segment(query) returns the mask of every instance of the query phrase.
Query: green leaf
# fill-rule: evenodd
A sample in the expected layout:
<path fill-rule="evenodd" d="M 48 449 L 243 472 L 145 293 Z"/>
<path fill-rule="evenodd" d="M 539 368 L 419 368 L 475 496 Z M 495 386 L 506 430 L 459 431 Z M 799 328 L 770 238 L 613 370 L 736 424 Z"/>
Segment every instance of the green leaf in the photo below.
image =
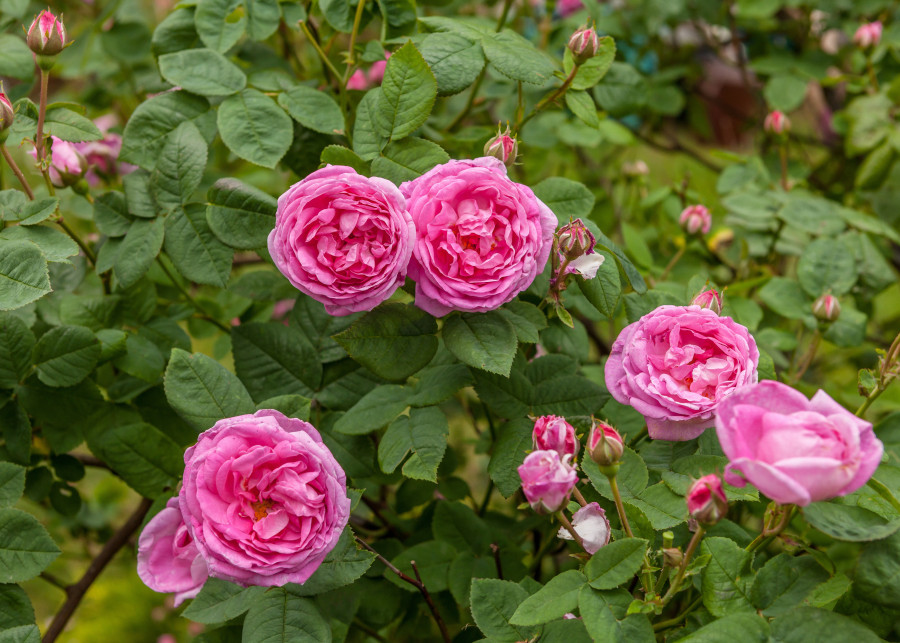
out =
<path fill-rule="evenodd" d="M 646 283 L 640 273 L 618 246 L 597 229 L 594 233 L 597 242 L 595 248 L 597 252 L 604 249 L 615 255 L 616 260 L 634 291 L 639 294 L 647 293 L 647 288 Z"/>
<path fill-rule="evenodd" d="M 30 458 L 32 438 L 32 427 L 27 415 L 21 403 L 10 401 L 0 407 L 0 436 L 5 442 L 5 446 L 9 459 L 23 465 L 30 464 Z"/>
<path fill-rule="evenodd" d="M 606 643 L 652 643 L 655 639 L 651 625 L 645 614 L 626 614 L 633 599 L 625 590 L 600 591 L 584 585 L 579 594 L 579 608 L 584 625 L 594 641 L 602 641 Z"/>
<path fill-rule="evenodd" d="M 750 566 L 751 554 L 738 546 L 734 541 L 723 537 L 707 537 L 703 540 L 701 552 L 710 556 L 710 561 L 702 573 L 702 592 L 703 604 L 714 616 L 721 617 L 734 613 L 753 611 L 753 607 L 748 595 L 748 590 L 752 581 Z"/>
<path fill-rule="evenodd" d="M 385 426 L 395 418 L 409 406 L 412 392 L 406 387 L 395 385 L 382 385 L 374 388 L 359 399 L 350 409 L 337 420 L 334 427 L 335 431 L 349 435 L 360 435 L 372 432 Z"/>
<path fill-rule="evenodd" d="M 789 319 L 801 319 L 809 327 L 815 327 L 816 321 L 811 312 L 812 302 L 797 282 L 791 279 L 780 277 L 775 277 L 768 282 L 758 293 L 760 299 L 774 312 Z"/>
<path fill-rule="evenodd" d="M 263 167 L 274 168 L 289 149 L 293 138 L 293 128 L 290 117 L 269 97 L 256 89 L 246 89 L 224 100 L 219 107 L 217 121 L 219 131 L 226 146 L 239 157 Z"/>
<path fill-rule="evenodd" d="M 51 216 L 56 210 L 59 204 L 59 199 L 56 197 L 43 197 L 28 202 L 23 205 L 19 214 L 19 224 L 25 226 L 30 226 L 42 222 Z"/>
<path fill-rule="evenodd" d="M 58 108 L 48 108 L 46 115 L 45 132 L 66 141 L 76 142 L 101 140 L 103 136 L 98 127 L 89 119 L 67 108 L 60 107 Z"/>
<path fill-rule="evenodd" d="M 446 417 L 438 407 L 427 407 L 420 409 L 411 409 L 409 416 L 401 416 L 391 423 L 379 443 L 378 452 L 379 464 L 383 472 L 390 473 L 410 454 L 402 468 L 403 475 L 409 478 L 437 481 L 437 470 L 446 449 L 449 429 Z"/>
<path fill-rule="evenodd" d="M 95 199 L 93 210 L 94 223 L 102 234 L 112 237 L 120 237 L 126 234 L 133 220 L 132 216 L 129 212 L 125 196 L 122 192 L 111 191 L 101 195 Z"/>
<path fill-rule="evenodd" d="M 879 643 L 883 640 L 858 621 L 836 613 L 810 607 L 801 607 L 771 622 L 771 642 L 776 643 L 818 643 L 825 640 L 834 641 L 851 641 L 855 643 Z"/>
<path fill-rule="evenodd" d="M 343 531 L 337 544 L 328 554 L 322 563 L 310 578 L 304 584 L 289 584 L 284 587 L 289 593 L 295 596 L 311 596 L 328 592 L 352 583 L 370 568 L 375 559 L 375 555 L 371 551 L 359 549 L 355 542 L 352 530 L 348 527 Z"/>
<path fill-rule="evenodd" d="M 400 571 L 413 578 L 416 576 L 409 561 L 415 561 L 423 582 L 430 592 L 440 592 L 448 589 L 448 571 L 450 566 L 457 554 L 454 548 L 445 542 L 432 540 L 414 545 L 394 557 L 391 561 Z M 386 577 L 390 582 L 408 592 L 417 592 L 416 588 L 400 579 L 394 573 L 386 572 Z"/>
<path fill-rule="evenodd" d="M 579 570 L 568 570 L 554 577 L 543 587 L 520 604 L 510 620 L 513 625 L 539 625 L 562 617 L 567 613 L 574 612 L 578 605 L 580 591 L 587 583 L 587 578 Z"/>
<path fill-rule="evenodd" d="M 535 195 L 555 213 L 561 225 L 569 222 L 570 218 L 588 217 L 594 209 L 595 198 L 588 188 L 579 182 L 560 177 L 550 177 L 533 186 Z"/>
<path fill-rule="evenodd" d="M 244 33 L 247 20 L 242 11 L 235 12 L 242 3 L 240 0 L 201 0 L 197 6 L 194 17 L 196 31 L 205 45 L 216 52 L 224 53 L 237 43 Z"/>
<path fill-rule="evenodd" d="M 770 78 L 763 92 L 767 102 L 772 109 L 784 112 L 790 112 L 800 107 L 806 94 L 808 79 L 791 74 L 779 74 Z"/>
<path fill-rule="evenodd" d="M 410 134 L 424 124 L 430 114 L 436 97 L 437 87 L 435 78 L 424 59 L 413 43 L 409 42 L 391 56 L 387 63 L 379 97 L 374 108 L 375 122 L 380 133 L 390 140 L 398 140 Z"/>
<path fill-rule="evenodd" d="M 820 584 L 828 580 L 829 574 L 810 556 L 797 557 L 784 553 L 770 559 L 759 571 L 750 590 L 749 596 L 754 606 L 767 617 L 777 617 L 797 606 Z"/>
<path fill-rule="evenodd" d="M 476 555 L 482 555 L 487 552 L 491 541 L 490 533 L 486 524 L 471 508 L 460 502 L 451 502 L 445 501 L 437 504 L 432 522 L 432 531 L 436 540 L 447 542 L 459 552 L 469 550 Z"/>
<path fill-rule="evenodd" d="M 587 91 L 570 90 L 565 93 L 565 99 L 566 105 L 572 113 L 590 127 L 599 128 L 600 124 L 600 120 L 595 103 L 591 95 Z"/>
<path fill-rule="evenodd" d="M 208 199 L 207 220 L 213 233 L 224 243 L 234 248 L 248 250 L 266 247 L 268 234 L 274 227 L 277 204 L 276 199 L 254 187 L 232 178 L 219 179 L 208 191 Z"/>
<path fill-rule="evenodd" d="M 25 43 L 21 35 L 7 34 L 0 34 L 0 76 L 9 77 L 25 81 L 31 80 L 34 76 L 34 56 Z M 2 12 L 7 13 L 5 6 Z"/>
<path fill-rule="evenodd" d="M 398 185 L 404 182 L 415 179 L 434 167 L 449 160 L 449 155 L 437 144 L 423 139 L 413 138 L 407 138 L 401 141 L 388 144 L 382 152 L 382 155 L 374 159 L 371 167 L 373 174 L 390 180 Z"/>
<path fill-rule="evenodd" d="M 26 469 L 10 462 L 0 462 L 0 508 L 13 506 L 21 497 L 24 491 Z"/>
<path fill-rule="evenodd" d="M 263 41 L 273 34 L 278 28 L 281 18 L 281 9 L 277 0 L 243 0 L 247 16 L 247 33 L 250 38 L 257 41 Z"/>
<path fill-rule="evenodd" d="M 323 304 L 305 295 L 301 295 L 297 299 L 290 316 L 290 325 L 296 327 L 304 334 L 315 350 L 319 360 L 324 363 L 335 362 L 347 357 L 346 352 L 332 337 L 347 328 L 360 318 L 361 314 L 354 314 L 338 317 L 329 315 L 325 310 Z"/>
<path fill-rule="evenodd" d="M 28 241 L 38 246 L 49 263 L 71 263 L 68 258 L 79 253 L 78 245 L 64 232 L 47 226 L 39 225 L 28 226 L 19 225 L 0 230 L 0 239 L 4 239 L 16 241 Z"/>
<path fill-rule="evenodd" d="M 617 483 L 622 497 L 627 500 L 638 497 L 647 486 L 649 473 L 642 457 L 626 446 L 617 477 Z M 605 475 L 601 474 L 596 464 L 590 459 L 585 459 L 582 464 L 583 470 L 589 477 L 593 486 L 604 498 L 613 499 L 613 495 L 608 480 Z"/>
<path fill-rule="evenodd" d="M 515 80 L 537 85 L 542 85 L 551 78 L 555 70 L 554 66 L 549 57 L 537 49 L 532 43 L 511 30 L 505 30 L 500 33 L 485 35 L 481 42 L 486 58 L 501 74 Z"/>
<path fill-rule="evenodd" d="M 375 87 L 365 94 L 357 107 L 356 117 L 353 132 L 353 151 L 366 161 L 370 161 L 378 156 L 388 141 L 388 137 L 381 132 L 376 124 L 377 113 L 381 100 L 382 91 L 381 87 Z"/>
<path fill-rule="evenodd" d="M 370 176 L 370 170 L 369 163 L 365 161 L 354 151 L 346 147 L 338 145 L 329 145 L 323 149 L 320 157 L 321 163 L 326 164 L 346 166 L 351 167 L 359 173 L 365 176 Z"/>
<path fill-rule="evenodd" d="M 186 122 L 193 122 L 208 143 L 215 136 L 215 114 L 210 109 L 208 99 L 183 91 L 167 92 L 143 102 L 136 108 L 124 129 L 122 147 L 119 159 L 149 170 L 154 168 L 169 134 Z"/>
<path fill-rule="evenodd" d="M 25 241 L 0 240 L 0 310 L 11 310 L 23 307 L 51 292 L 47 262 L 42 252 L 35 244 Z"/>
<path fill-rule="evenodd" d="M 600 107 L 614 116 L 621 116 L 640 109 L 648 102 L 648 87 L 645 79 L 634 67 L 626 63 L 618 62 L 613 62 L 601 82 L 593 88 L 593 94 Z"/>
<path fill-rule="evenodd" d="M 332 639 L 330 626 L 321 614 L 313 601 L 291 595 L 282 588 L 272 588 L 252 604 L 245 618 L 243 626 L 242 643 L 330 643 Z"/>
<path fill-rule="evenodd" d="M 612 37 L 604 36 L 599 39 L 599 48 L 596 56 L 589 59 L 580 66 L 571 85 L 571 89 L 578 90 L 586 90 L 591 88 L 601 81 L 608 71 L 615 58 L 616 52 L 616 44 Z M 564 54 L 564 68 L 566 75 L 570 74 L 574 66 L 574 57 L 568 47 Z"/>
<path fill-rule="evenodd" d="M 82 381 L 92 372 L 100 357 L 101 348 L 99 341 L 90 329 L 80 326 L 60 326 L 50 330 L 42 336 L 35 346 L 33 356 L 39 379 L 49 386 L 58 387 L 72 386 Z"/>
<path fill-rule="evenodd" d="M 609 543 L 592 556 L 585 567 L 584 572 L 591 586 L 597 589 L 612 589 L 631 579 L 640 568 L 648 545 L 646 540 L 635 538 L 627 538 Z"/>
<path fill-rule="evenodd" d="M 599 252 L 606 258 L 593 279 L 584 279 L 577 276 L 576 281 L 583 295 L 597 310 L 608 319 L 612 320 L 621 297 L 622 287 L 616 262 L 611 253 L 604 251 Z"/>
<path fill-rule="evenodd" d="M 687 513 L 684 497 L 675 493 L 664 483 L 658 483 L 643 490 L 638 497 L 628 500 L 628 504 L 639 508 L 647 517 L 655 530 L 670 529 L 686 521 Z"/>
<path fill-rule="evenodd" d="M 27 376 L 33 363 L 32 358 L 32 350 L 35 344 L 34 334 L 20 318 L 8 313 L 0 313 L 0 388 L 12 389 Z"/>
<path fill-rule="evenodd" d="M 171 210 L 187 202 L 199 185 L 206 167 L 208 150 L 206 142 L 195 125 L 186 121 L 167 136 L 151 176 L 151 187 L 156 203 L 163 207 Z"/>
<path fill-rule="evenodd" d="M 149 171 L 139 170 L 129 174 L 122 179 L 128 208 L 132 215 L 145 219 L 151 219 L 156 218 L 160 211 L 151 188 L 151 175 Z"/>
<path fill-rule="evenodd" d="M 855 592 L 862 598 L 873 603 L 896 610 L 900 608 L 900 587 L 898 583 L 900 576 L 900 535 L 895 534 L 889 538 L 867 545 L 862 551 L 854 578 Z"/>
<path fill-rule="evenodd" d="M 35 577 L 49 565 L 61 552 L 42 525 L 32 516 L 25 512 L 10 508 L 0 509 L 0 583 L 18 583 Z"/>
<path fill-rule="evenodd" d="M 817 502 L 803 508 L 803 516 L 813 527 L 838 540 L 854 542 L 862 542 L 880 540 L 889 537 L 900 529 L 900 518 L 889 520 L 863 507 L 840 504 L 836 502 Z"/>
<path fill-rule="evenodd" d="M 822 238 L 814 241 L 806 247 L 797 264 L 797 277 L 804 290 L 812 297 L 817 297 L 826 292 L 839 296 L 849 292 L 855 283 L 858 275 L 856 265 L 850 248 L 840 240 Z"/>
<path fill-rule="evenodd" d="M 12 584 L 1 584 L 0 589 L 0 604 L 3 608 L 0 612 L 0 631 L 23 626 L 31 626 L 35 621 L 34 609 L 28 596 L 20 586 Z"/>
<path fill-rule="evenodd" d="M 334 29 L 346 33 L 350 33 L 352 29 L 355 9 L 349 0 L 319 0 L 319 6 L 327 21 Z"/>
<path fill-rule="evenodd" d="M 516 469 L 523 463 L 527 451 L 532 450 L 533 438 L 533 423 L 523 417 L 518 420 L 506 423 L 499 428 L 499 434 L 494 444 L 490 462 L 488 466 L 488 473 L 503 496 L 508 498 L 521 486 L 521 479 Z"/>
<path fill-rule="evenodd" d="M 161 75 L 165 80 L 187 91 L 204 96 L 229 96 L 243 90 L 246 85 L 247 80 L 242 70 L 219 53 L 210 49 L 190 49 L 160 56 L 158 61 Z"/>
<path fill-rule="evenodd" d="M 288 113 L 295 120 L 305 127 L 321 133 L 342 135 L 344 131 L 344 117 L 339 106 L 329 94 L 307 86 L 299 85 L 286 92 L 279 94 L 278 102 Z"/>
<path fill-rule="evenodd" d="M 506 304 L 498 310 L 514 327 L 518 341 L 522 343 L 538 343 L 540 339 L 539 332 L 547 327 L 547 319 L 543 312 L 535 306 L 525 302 L 515 300 Z"/>
<path fill-rule="evenodd" d="M 539 632 L 539 627 L 511 625 L 510 621 L 519 606 L 528 596 L 526 590 L 519 585 L 510 581 L 477 578 L 472 581 L 470 596 L 472 615 L 478 627 L 491 641 L 511 643 L 531 639 Z"/>
<path fill-rule="evenodd" d="M 480 44 L 455 33 L 435 33 L 427 36 L 420 45 L 420 52 L 436 78 L 438 95 L 447 96 L 461 92 L 475 81 L 485 65 L 484 53 Z"/>
<path fill-rule="evenodd" d="M 127 288 L 138 282 L 147 272 L 161 250 L 165 234 L 165 219 L 160 217 L 155 219 L 139 219 L 134 221 L 118 249 L 113 268 L 113 272 L 122 287 Z"/>
<path fill-rule="evenodd" d="M 212 231 L 207 220 L 207 208 L 200 204 L 191 203 L 183 208 L 178 208 L 166 218 L 165 250 L 175 267 L 184 277 L 193 282 L 223 287 L 227 285 L 231 273 L 233 250 L 217 238 Z"/>
<path fill-rule="evenodd" d="M 858 169 L 855 180 L 855 186 L 857 190 L 870 190 L 877 189 L 883 184 L 889 173 L 896 155 L 894 147 L 890 141 L 886 141 L 869 153 Z"/>
<path fill-rule="evenodd" d="M 295 393 L 310 397 L 319 386 L 322 376 L 322 368 L 312 347 L 303 335 L 295 329 L 276 322 L 243 324 L 231 330 L 236 373 L 254 399 L 259 400 L 274 396 Z"/>
<path fill-rule="evenodd" d="M 450 315 L 445 319 L 442 331 L 442 337 L 447 348 L 461 361 L 477 368 L 508 377 L 517 348 L 517 342 L 515 328 L 503 315 L 495 311 L 484 313 L 465 313 Z"/>
<path fill-rule="evenodd" d="M 37 625 L 32 624 L 14 627 L 0 632 L 0 643 L 41 643 L 40 632 Z"/>
<path fill-rule="evenodd" d="M 237 617 L 246 612 L 267 590 L 263 587 L 249 587 L 245 588 L 226 581 L 210 577 L 205 583 L 199 594 L 194 598 L 182 615 L 186 618 L 199 623 L 210 624 L 222 623 Z"/>
<path fill-rule="evenodd" d="M 194 25 L 194 17 L 195 7 L 186 7 L 176 8 L 158 23 L 152 34 L 151 47 L 153 55 L 157 57 L 164 54 L 195 48 L 202 45 Z"/>
<path fill-rule="evenodd" d="M 217 420 L 255 412 L 255 406 L 249 394 L 237 377 L 212 359 L 199 353 L 190 354 L 176 347 L 172 352 L 165 374 L 164 382 L 166 397 L 171 407 L 190 425 L 199 433 L 211 427 Z"/>
<path fill-rule="evenodd" d="M 734 643 L 770 643 L 768 622 L 759 616 L 748 614 L 733 614 L 712 622 L 697 630 L 685 637 L 677 639 L 676 643 L 720 643 L 725 640 Z"/>
<path fill-rule="evenodd" d="M 307 421 L 309 420 L 311 405 L 311 400 L 300 395 L 292 394 L 286 394 L 272 397 L 264 400 L 257 405 L 257 410 L 268 409 L 276 410 L 289 417 L 300 419 Z"/>
<path fill-rule="evenodd" d="M 343 347 L 352 358 L 379 376 L 392 381 L 402 381 L 428 364 L 438 349 L 437 326 L 434 318 L 414 306 L 388 303 L 380 306 L 366 314 L 346 330 L 333 337 Z"/>

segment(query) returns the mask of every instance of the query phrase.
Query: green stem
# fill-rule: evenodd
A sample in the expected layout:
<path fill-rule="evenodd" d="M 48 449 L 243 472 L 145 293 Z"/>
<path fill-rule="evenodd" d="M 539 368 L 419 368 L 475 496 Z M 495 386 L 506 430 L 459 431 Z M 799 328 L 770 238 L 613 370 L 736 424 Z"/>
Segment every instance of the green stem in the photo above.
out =
<path fill-rule="evenodd" d="M 698 608 L 702 603 L 702 595 L 694 601 L 677 616 L 670 619 L 653 624 L 653 631 L 660 631 L 676 625 L 682 622 L 687 615 Z"/>
<path fill-rule="evenodd" d="M 37 162 L 44 179 L 48 192 L 51 196 L 55 196 L 55 189 L 51 181 L 44 146 L 44 136 L 43 132 L 48 100 L 49 72 L 41 68 L 40 73 L 40 90 L 39 111 L 35 139 L 35 143 Z"/>
<path fill-rule="evenodd" d="M 816 329 L 806 354 L 804 356 L 799 363 L 797 371 L 792 378 L 794 382 L 798 382 L 803 376 L 810 366 L 821 343 L 822 335 L 820 331 Z"/>
<path fill-rule="evenodd" d="M 359 0 L 357 6 L 350 38 L 347 61 L 347 67 L 343 79 L 343 83 L 345 87 L 355 65 L 355 46 L 361 22 L 362 15 L 366 4 L 365 0 Z"/>
<path fill-rule="evenodd" d="M 686 572 L 687 567 L 705 533 L 705 529 L 701 524 L 697 529 L 692 538 L 685 553 L 675 578 L 666 594 L 661 601 L 664 606 L 673 598 L 680 588 Z"/>
<path fill-rule="evenodd" d="M 664 270 L 661 274 L 659 278 L 660 281 L 665 281 L 674 267 L 683 256 L 685 253 L 688 243 L 687 239 L 684 245 L 679 249 L 666 266 Z"/>
<path fill-rule="evenodd" d="M 506 22 L 513 0 L 505 0 L 502 11 L 497 23 L 495 30 L 498 34 L 502 30 Z"/>
<path fill-rule="evenodd" d="M 608 477 L 608 478 L 621 524 L 625 532 L 629 538 L 633 538 L 634 536 L 628 521 L 617 483 L 616 475 Z"/>
<path fill-rule="evenodd" d="M 530 113 L 522 121 L 517 123 L 515 128 L 517 136 L 528 120 L 529 121 L 547 106 L 551 104 L 565 93 L 571 85 L 579 69 L 579 65 L 575 65 L 560 87 L 550 95 L 540 101 Z"/>
<path fill-rule="evenodd" d="M 226 325 L 210 316 L 207 312 L 192 296 L 181 284 L 166 266 L 159 256 L 156 261 L 167 276 L 171 282 L 176 288 L 201 315 L 206 320 L 213 324 L 225 333 L 230 333 L 231 329 Z"/>
<path fill-rule="evenodd" d="M 80 248 L 84 253 L 92 265 L 96 266 L 96 256 L 93 252 L 77 234 L 68 226 L 60 214 L 55 221 Z"/>
<path fill-rule="evenodd" d="M 575 541 L 585 552 L 586 550 L 582 537 L 577 532 L 562 510 L 561 510 L 556 513 L 558 519 L 572 536 Z"/>
<path fill-rule="evenodd" d="M 894 507 L 900 513 L 900 500 L 897 499 L 888 487 L 873 477 L 868 480 L 867 484 Z"/>
<path fill-rule="evenodd" d="M 778 524 L 773 527 L 764 527 L 763 531 L 744 549 L 750 553 L 766 546 L 786 528 L 790 522 L 797 508 L 796 505 L 785 505 L 785 510 Z"/>
<path fill-rule="evenodd" d="M 338 81 L 340 92 L 343 96 L 344 91 L 341 87 L 340 80 L 342 76 L 328 57 L 321 47 L 319 43 L 310 30 L 306 22 L 300 21 L 298 24 L 306 37 L 316 51 L 323 63 Z"/>
<path fill-rule="evenodd" d="M 0 143 L 0 151 L 9 166 L 19 181 L 28 197 L 30 200 L 34 200 L 34 194 L 31 188 L 20 169 L 15 162 L 9 151 L 4 143 Z"/>

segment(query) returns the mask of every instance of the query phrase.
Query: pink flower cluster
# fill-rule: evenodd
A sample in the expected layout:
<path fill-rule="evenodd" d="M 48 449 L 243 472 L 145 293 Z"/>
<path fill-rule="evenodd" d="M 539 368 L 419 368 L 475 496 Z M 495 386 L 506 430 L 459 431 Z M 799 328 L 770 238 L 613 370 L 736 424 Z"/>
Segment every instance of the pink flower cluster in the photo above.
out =
<path fill-rule="evenodd" d="M 360 69 L 356 70 L 347 81 L 347 89 L 363 91 L 381 84 L 387 65 L 387 60 L 380 60 L 373 63 L 367 72 Z M 386 58 L 390 58 L 391 52 L 385 52 Z"/>
<path fill-rule="evenodd" d="M 177 602 L 196 595 L 208 575 L 242 585 L 279 586 L 288 583 L 303 583 L 312 575 L 336 544 L 349 519 L 350 508 L 344 472 L 311 424 L 271 410 L 262 410 L 253 414 L 224 419 L 200 435 L 197 443 L 186 451 L 184 479 L 179 495 L 148 523 L 138 542 L 138 573 L 145 584 L 159 592 L 175 592 Z"/>
<path fill-rule="evenodd" d="M 438 317 L 454 310 L 480 312 L 496 309 L 527 288 L 547 264 L 557 217 L 528 188 L 507 178 L 505 164 L 493 157 L 464 161 L 450 161 L 397 188 L 384 179 L 363 177 L 347 166 L 329 166 L 302 179 L 279 198 L 275 227 L 268 239 L 269 250 L 277 267 L 298 289 L 324 304 L 330 315 L 341 315 L 370 310 L 391 296 L 408 275 L 416 282 L 416 306 Z"/>

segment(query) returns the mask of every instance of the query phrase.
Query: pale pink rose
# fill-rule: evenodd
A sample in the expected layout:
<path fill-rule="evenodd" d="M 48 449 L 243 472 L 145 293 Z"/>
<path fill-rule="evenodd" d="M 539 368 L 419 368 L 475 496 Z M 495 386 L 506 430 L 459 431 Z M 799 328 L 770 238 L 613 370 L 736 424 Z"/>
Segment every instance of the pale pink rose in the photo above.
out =
<path fill-rule="evenodd" d="M 865 49 L 879 45 L 883 31 L 883 24 L 879 21 L 874 21 L 860 25 L 854 35 L 854 42 L 860 48 Z"/>
<path fill-rule="evenodd" d="M 327 166 L 295 184 L 278 199 L 275 228 L 268 237 L 268 249 L 277 267 L 297 289 L 323 304 L 330 315 L 340 316 L 372 309 L 392 295 L 404 282 L 415 239 L 415 229 L 403 195 L 390 181 L 376 177 L 368 178 L 345 166 Z"/>
<path fill-rule="evenodd" d="M 533 445 L 535 450 L 553 450 L 558 452 L 560 456 L 575 456 L 578 452 L 580 444 L 576 437 L 575 430 L 564 418 L 553 415 L 546 415 L 536 419 L 533 430 Z"/>
<path fill-rule="evenodd" d="M 362 91 L 368 89 L 369 86 L 364 71 L 357 69 L 348 80 L 347 85 L 347 90 L 357 90 Z"/>
<path fill-rule="evenodd" d="M 87 161 L 77 148 L 76 144 L 51 136 L 50 143 L 45 149 L 45 154 L 49 152 L 50 158 L 49 176 L 53 185 L 61 188 L 73 185 L 84 175 L 87 169 Z M 32 148 L 29 153 L 37 160 L 37 154 L 36 149 Z"/>
<path fill-rule="evenodd" d="M 85 158 L 89 167 L 85 177 L 90 185 L 95 186 L 99 184 L 102 177 L 109 179 L 125 175 L 136 170 L 137 166 L 117 161 L 122 145 L 122 136 L 110 130 L 117 125 L 117 117 L 113 114 L 107 114 L 93 120 L 103 135 L 102 139 L 98 141 L 81 142 L 72 144 Z"/>
<path fill-rule="evenodd" d="M 609 542 L 611 533 L 610 525 L 603 508 L 598 503 L 594 502 L 582 507 L 573 514 L 571 523 L 578 536 L 582 538 L 585 551 L 592 555 Z M 573 537 L 566 527 L 562 527 L 558 530 L 557 537 L 567 540 L 573 540 Z"/>
<path fill-rule="evenodd" d="M 435 316 L 440 317 L 454 310 L 476 312 L 494 310 L 528 288 L 544 267 L 551 251 L 553 235 L 557 220 L 551 210 L 539 200 L 529 188 L 511 181 L 502 162 L 494 157 L 483 157 L 474 160 L 450 161 L 401 186 L 416 226 L 417 238 L 408 274 L 416 281 L 416 305 Z"/>
<path fill-rule="evenodd" d="M 598 34 L 594 28 L 586 26 L 575 31 L 568 42 L 567 47 L 572 54 L 576 64 L 581 64 L 597 55 L 600 46 Z"/>
<path fill-rule="evenodd" d="M 559 452 L 552 450 L 537 450 L 529 454 L 517 469 L 522 482 L 522 490 L 532 509 L 539 513 L 554 513 L 565 506 L 577 481 L 577 473 L 569 463 L 571 456 L 560 457 Z"/>
<path fill-rule="evenodd" d="M 289 418 L 275 410 L 260 410 L 254 414 L 223 419 L 199 436 L 197 444 L 187 449 L 183 484 L 179 498 L 184 519 L 208 565 L 210 575 L 242 585 L 279 586 L 288 583 L 303 583 L 312 575 L 336 544 L 349 519 L 350 508 L 344 472 L 313 426 L 305 421 Z"/>
<path fill-rule="evenodd" d="M 206 562 L 198 549 L 190 532 L 186 527 L 179 505 L 179 499 L 175 497 L 168 500 L 165 508 L 153 517 L 146 525 L 138 541 L 137 564 L 137 571 L 142 582 L 154 591 L 165 593 L 174 593 L 174 606 L 176 607 L 186 599 L 196 597 L 208 577 Z"/>
<path fill-rule="evenodd" d="M 688 233 L 693 235 L 699 232 L 706 234 L 710 231 L 712 220 L 709 210 L 704 205 L 693 205 L 684 209 L 680 216 L 679 222 Z"/>
<path fill-rule="evenodd" d="M 789 131 L 791 127 L 790 119 L 781 111 L 776 110 L 769 113 L 764 120 L 764 130 L 771 134 L 780 135 Z"/>
<path fill-rule="evenodd" d="M 718 475 L 714 474 L 709 474 L 693 482 L 686 496 L 686 501 L 689 514 L 692 518 L 702 525 L 711 525 L 716 523 L 727 514 L 728 502 Z"/>
<path fill-rule="evenodd" d="M 731 485 L 742 486 L 748 481 L 770 498 L 781 504 L 806 505 L 851 493 L 864 485 L 871 477 L 881 461 L 884 444 L 875 436 L 871 424 L 853 415 L 820 389 L 810 401 L 801 393 L 778 381 L 765 381 L 738 391 L 719 406 L 716 422 L 717 434 L 723 450 L 730 461 L 726 468 L 725 479 Z"/>
<path fill-rule="evenodd" d="M 623 329 L 614 343 L 605 367 L 605 380 L 611 395 L 621 403 L 630 405 L 645 416 L 650 438 L 678 441 L 693 439 L 712 426 L 718 405 L 740 388 L 757 382 L 759 353 L 755 341 L 746 328 L 727 317 L 721 317 L 711 310 L 693 306 L 679 306 L 663 305 Z"/>

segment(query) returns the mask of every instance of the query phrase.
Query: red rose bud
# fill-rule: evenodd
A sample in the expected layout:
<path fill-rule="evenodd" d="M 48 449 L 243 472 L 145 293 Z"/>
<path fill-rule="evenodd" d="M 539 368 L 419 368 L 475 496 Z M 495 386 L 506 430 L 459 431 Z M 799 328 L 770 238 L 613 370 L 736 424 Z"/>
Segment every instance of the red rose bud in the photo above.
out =
<path fill-rule="evenodd" d="M 595 237 L 587 228 L 584 224 L 581 219 L 576 219 L 558 229 L 557 235 L 558 241 L 558 248 L 561 260 L 566 259 L 572 260 L 586 254 L 592 253 L 595 242 Z"/>
<path fill-rule="evenodd" d="M 689 515 L 701 525 L 707 526 L 715 524 L 726 515 L 728 507 L 728 501 L 723 490 L 720 478 L 715 474 L 710 474 L 695 481 L 691 486 L 687 494 L 686 499 Z"/>
<path fill-rule="evenodd" d="M 709 289 L 702 291 L 693 298 L 690 305 L 696 305 L 702 308 L 706 308 L 711 310 L 717 314 L 721 314 L 723 303 L 721 295 L 718 291 L 710 287 Z"/>
<path fill-rule="evenodd" d="M 43 56 L 55 56 L 63 50 L 67 43 L 66 31 L 61 18 L 57 18 L 50 10 L 44 10 L 35 18 L 27 32 L 26 42 L 28 46 L 35 54 Z"/>
<path fill-rule="evenodd" d="M 789 132 L 791 127 L 791 121 L 783 112 L 776 110 L 769 113 L 764 120 L 764 128 L 767 133 L 778 136 Z"/>
<path fill-rule="evenodd" d="M 0 131 L 5 131 L 12 125 L 15 115 L 14 109 L 6 94 L 0 90 Z"/>
<path fill-rule="evenodd" d="M 498 127 L 498 134 L 486 143 L 484 149 L 484 155 L 499 159 L 508 167 L 514 164 L 518 155 L 517 139 L 511 135 L 508 126 L 502 134 Z"/>
<path fill-rule="evenodd" d="M 588 440 L 588 450 L 593 460 L 602 470 L 606 474 L 603 468 L 617 467 L 623 456 L 624 450 L 624 442 L 620 434 L 611 426 L 602 422 L 594 422 L 591 429 Z M 609 471 L 614 474 L 614 470 Z"/>
<path fill-rule="evenodd" d="M 704 206 L 699 204 L 690 206 L 684 209 L 680 216 L 680 224 L 689 234 L 694 235 L 700 233 L 707 234 L 711 227 L 712 218 L 708 209 Z"/>
<path fill-rule="evenodd" d="M 837 298 L 830 294 L 824 294 L 817 299 L 813 304 L 812 311 L 816 318 L 825 322 L 833 322 L 837 320 L 841 313 L 841 306 Z"/>
<path fill-rule="evenodd" d="M 575 430 L 564 418 L 553 415 L 547 415 L 536 418 L 533 431 L 533 445 L 535 450 L 552 450 L 557 452 L 561 458 L 567 455 L 573 457 L 578 453 L 580 445 L 576 437 Z"/>
<path fill-rule="evenodd" d="M 878 45 L 881 39 L 883 30 L 883 24 L 879 21 L 875 21 L 870 23 L 866 23 L 860 26 L 855 33 L 853 40 L 856 45 L 862 49 L 867 49 Z"/>
<path fill-rule="evenodd" d="M 572 52 L 575 64 L 579 65 L 596 56 L 599 50 L 599 37 L 594 29 L 586 26 L 576 31 L 571 37 L 568 44 L 568 49 Z"/>

